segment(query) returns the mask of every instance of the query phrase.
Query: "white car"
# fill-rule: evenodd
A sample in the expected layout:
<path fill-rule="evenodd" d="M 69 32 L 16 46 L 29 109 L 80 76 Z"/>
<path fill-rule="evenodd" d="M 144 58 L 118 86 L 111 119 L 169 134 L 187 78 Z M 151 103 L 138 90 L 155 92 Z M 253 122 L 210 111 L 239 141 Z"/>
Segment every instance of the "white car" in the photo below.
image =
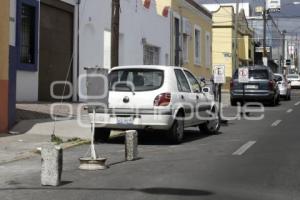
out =
<path fill-rule="evenodd" d="M 287 100 L 291 100 L 291 86 L 290 81 L 288 81 L 286 77 L 282 74 L 274 74 L 275 78 L 279 88 L 281 98 L 282 97 L 283 97 Z"/>
<path fill-rule="evenodd" d="M 105 110 L 101 109 L 96 110 L 95 119 L 96 126 L 95 137 L 96 141 L 105 142 L 109 137 L 111 130 L 136 130 L 140 131 L 147 130 L 158 130 L 166 132 L 173 143 L 179 143 L 183 140 L 184 128 L 188 127 L 199 126 L 200 130 L 212 134 L 217 133 L 220 127 L 219 115 L 217 113 L 218 109 L 214 101 L 212 96 L 207 94 L 207 88 L 203 89 L 193 74 L 186 69 L 180 67 L 162 66 L 124 66 L 113 68 L 109 74 L 109 85 L 110 89 L 109 96 L 109 108 Z M 92 110 L 89 108 L 90 117 L 92 117 Z"/>
<path fill-rule="evenodd" d="M 291 83 L 291 87 L 294 88 L 300 88 L 300 76 L 297 74 L 291 74 L 287 75 L 288 82 L 289 80 Z"/>

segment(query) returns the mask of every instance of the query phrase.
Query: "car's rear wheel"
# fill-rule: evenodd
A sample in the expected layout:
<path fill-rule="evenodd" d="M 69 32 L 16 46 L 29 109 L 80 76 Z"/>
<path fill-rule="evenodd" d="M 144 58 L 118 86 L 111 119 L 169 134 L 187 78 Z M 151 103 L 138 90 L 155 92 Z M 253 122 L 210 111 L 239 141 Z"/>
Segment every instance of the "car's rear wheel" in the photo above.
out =
<path fill-rule="evenodd" d="M 280 95 L 277 95 L 276 101 L 275 104 L 278 105 L 279 105 L 280 101 Z"/>
<path fill-rule="evenodd" d="M 169 131 L 168 134 L 169 141 L 173 144 L 180 144 L 182 142 L 184 133 L 184 122 L 183 115 L 181 114 L 179 114 L 174 121 L 172 126 Z"/>
<path fill-rule="evenodd" d="M 110 129 L 102 128 L 95 128 L 95 130 L 94 141 L 97 142 L 103 143 L 108 141 L 109 139 L 111 130 Z"/>
<path fill-rule="evenodd" d="M 213 116 L 210 116 L 214 118 L 204 123 L 199 125 L 199 127 L 200 131 L 206 134 L 217 134 L 219 132 L 220 126 L 220 116 L 218 115 L 216 110 L 214 110 L 216 109 L 212 110 Z"/>
<path fill-rule="evenodd" d="M 285 100 L 290 101 L 291 99 L 291 93 L 288 93 L 285 98 Z"/>
<path fill-rule="evenodd" d="M 237 106 L 237 101 L 236 100 L 230 99 L 231 106 Z"/>
<path fill-rule="evenodd" d="M 277 104 L 276 105 L 277 99 L 275 95 L 274 96 L 271 101 L 270 104 L 272 106 L 276 106 Z"/>

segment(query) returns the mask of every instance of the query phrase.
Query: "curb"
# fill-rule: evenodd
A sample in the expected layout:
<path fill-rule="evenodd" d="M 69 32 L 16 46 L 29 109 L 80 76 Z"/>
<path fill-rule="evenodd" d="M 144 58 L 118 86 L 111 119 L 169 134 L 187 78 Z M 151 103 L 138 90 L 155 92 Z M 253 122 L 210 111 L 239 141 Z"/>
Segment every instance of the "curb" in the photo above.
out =
<path fill-rule="evenodd" d="M 19 155 L 12 159 L 8 160 L 0 161 L 0 165 L 3 165 L 18 161 L 23 160 L 29 159 L 38 155 L 40 155 L 40 151 L 38 149 L 34 149 L 36 150 L 33 150 L 21 153 L 21 155 Z M 74 141 L 61 144 L 63 150 L 65 150 L 78 146 L 88 144 L 90 144 L 90 141 L 88 140 L 81 140 L 77 141 Z M 112 131 L 110 138 L 114 138 L 119 137 L 125 135 L 125 132 L 121 131 Z"/>

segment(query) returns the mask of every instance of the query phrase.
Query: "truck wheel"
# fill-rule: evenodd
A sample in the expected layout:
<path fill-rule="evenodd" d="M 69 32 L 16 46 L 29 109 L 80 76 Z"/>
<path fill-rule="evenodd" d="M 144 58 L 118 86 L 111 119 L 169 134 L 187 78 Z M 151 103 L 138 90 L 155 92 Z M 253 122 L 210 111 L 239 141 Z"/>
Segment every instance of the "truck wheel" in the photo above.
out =
<path fill-rule="evenodd" d="M 97 142 L 102 143 L 107 142 L 110 136 L 110 131 L 111 131 L 110 129 L 102 128 L 95 128 L 95 130 L 94 141 Z"/>

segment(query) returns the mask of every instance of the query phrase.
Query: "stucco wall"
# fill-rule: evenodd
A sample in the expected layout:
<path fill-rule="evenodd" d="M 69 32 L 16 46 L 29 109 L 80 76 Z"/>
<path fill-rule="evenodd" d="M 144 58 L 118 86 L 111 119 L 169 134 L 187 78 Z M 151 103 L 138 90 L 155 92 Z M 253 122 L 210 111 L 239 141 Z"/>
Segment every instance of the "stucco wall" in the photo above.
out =
<path fill-rule="evenodd" d="M 142 38 L 148 44 L 156 46 L 160 48 L 160 64 L 163 65 L 169 64 L 167 58 L 170 54 L 170 43 L 169 39 L 170 33 L 170 21 L 168 17 L 158 16 L 155 1 L 152 1 L 150 9 L 146 9 L 143 5 L 143 1 L 121 0 L 120 27 L 120 47 L 119 51 L 120 55 L 120 60 L 119 65 L 139 65 L 143 64 L 143 47 Z M 92 67 L 97 66 L 109 68 L 109 59 L 107 56 L 104 60 L 104 51 L 108 41 L 107 39 L 104 45 L 104 32 L 106 31 L 110 32 L 111 26 L 111 0 L 82 0 L 80 7 L 80 32 L 79 53 L 80 51 L 79 64 L 80 67 L 79 72 L 81 74 L 85 74 L 84 67 Z M 82 82 L 80 89 L 85 95 L 85 83 Z"/>

